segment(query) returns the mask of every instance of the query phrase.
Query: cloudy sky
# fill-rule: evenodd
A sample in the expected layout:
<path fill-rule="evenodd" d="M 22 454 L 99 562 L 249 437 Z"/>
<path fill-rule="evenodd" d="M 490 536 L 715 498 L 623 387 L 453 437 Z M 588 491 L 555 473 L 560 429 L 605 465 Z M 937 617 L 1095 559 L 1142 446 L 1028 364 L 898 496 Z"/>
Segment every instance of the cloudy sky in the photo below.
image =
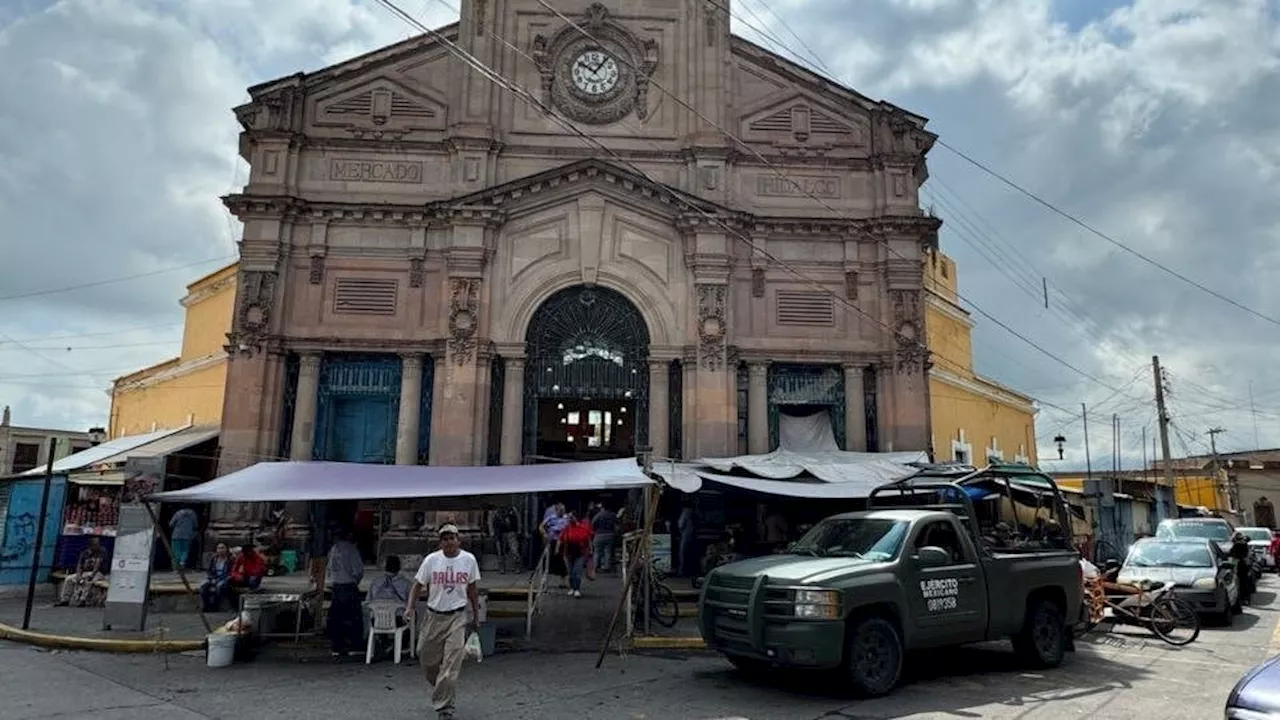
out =
<path fill-rule="evenodd" d="M 1094 465 L 1110 466 L 1110 415 L 1120 414 L 1126 464 L 1141 462 L 1141 431 L 1154 422 L 1150 357 L 1158 353 L 1168 370 L 1176 454 L 1206 451 L 1208 427 L 1221 425 L 1220 450 L 1280 446 L 1280 289 L 1267 281 L 1280 271 L 1280 5 L 1262 0 L 735 0 L 735 31 L 862 91 L 925 115 L 947 144 L 1134 251 L 1268 318 L 1234 307 L 1050 211 L 941 146 L 933 150 L 924 202 L 946 221 L 942 245 L 960 263 L 961 293 L 977 307 L 976 360 L 985 374 L 1042 399 L 1038 428 L 1042 457 L 1051 457 L 1054 434 L 1067 436 L 1066 467 L 1084 464 L 1079 403 L 1089 402 Z M 244 182 L 232 113 L 250 84 L 328 64 L 410 36 L 412 29 L 370 0 L 5 0 L 0 12 L 0 264 L 0 405 L 10 404 L 17 424 L 77 428 L 106 424 L 110 379 L 177 353 L 181 332 L 180 298 L 186 283 L 232 259 L 238 228 L 217 199 Z M 403 7 L 433 26 L 453 20 L 457 0 L 404 0 Z"/>

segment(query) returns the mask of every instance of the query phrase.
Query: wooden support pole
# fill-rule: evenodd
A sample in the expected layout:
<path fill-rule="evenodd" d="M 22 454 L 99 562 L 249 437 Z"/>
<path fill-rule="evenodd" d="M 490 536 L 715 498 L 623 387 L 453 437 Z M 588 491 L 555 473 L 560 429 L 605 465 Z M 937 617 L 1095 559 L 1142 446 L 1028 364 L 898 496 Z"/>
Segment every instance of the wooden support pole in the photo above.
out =
<path fill-rule="evenodd" d="M 178 569 L 178 573 L 183 584 L 188 592 L 195 598 L 200 619 L 207 633 L 212 633 L 212 628 L 203 610 L 202 600 L 199 595 L 191 585 L 186 575 L 184 566 L 178 562 L 176 554 L 172 548 L 167 534 L 160 523 L 151 503 L 144 501 L 143 505 L 146 509 L 173 566 Z"/>

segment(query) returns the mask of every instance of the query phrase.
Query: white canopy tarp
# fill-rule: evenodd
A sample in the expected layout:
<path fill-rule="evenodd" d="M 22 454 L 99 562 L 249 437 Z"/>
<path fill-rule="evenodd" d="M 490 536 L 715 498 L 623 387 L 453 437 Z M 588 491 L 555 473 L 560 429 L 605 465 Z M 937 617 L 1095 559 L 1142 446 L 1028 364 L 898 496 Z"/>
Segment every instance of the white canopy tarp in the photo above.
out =
<path fill-rule="evenodd" d="M 653 484 L 633 457 L 611 460 L 533 465 L 472 467 L 385 465 L 312 461 L 262 462 L 191 488 L 152 495 L 150 499 L 168 502 L 251 502 L 396 499 L 627 489 Z"/>
<path fill-rule="evenodd" d="M 762 455 L 749 455 L 726 458 L 704 458 L 681 464 L 655 463 L 653 470 L 673 487 L 687 493 L 698 492 L 705 480 L 760 493 L 806 498 L 865 498 L 875 487 L 907 477 L 918 470 L 910 464 L 928 462 L 927 452 L 874 453 L 841 451 L 836 443 L 828 411 L 821 411 L 807 416 L 779 415 L 779 449 Z M 755 477 L 744 477 L 743 471 Z"/>

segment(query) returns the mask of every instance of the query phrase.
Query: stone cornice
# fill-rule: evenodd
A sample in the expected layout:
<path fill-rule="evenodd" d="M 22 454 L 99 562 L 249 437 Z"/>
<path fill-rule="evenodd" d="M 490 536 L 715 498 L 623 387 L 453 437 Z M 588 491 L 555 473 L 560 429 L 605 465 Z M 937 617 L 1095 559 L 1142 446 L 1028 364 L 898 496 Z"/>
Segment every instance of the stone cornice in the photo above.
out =
<path fill-rule="evenodd" d="M 267 338 L 269 351 L 275 354 L 326 352 L 361 352 L 410 353 L 428 355 L 444 355 L 444 338 L 417 340 L 351 338 L 337 336 L 277 336 Z"/>
<path fill-rule="evenodd" d="M 113 395 L 147 388 L 215 366 L 226 361 L 229 355 L 224 351 L 219 351 L 205 356 L 186 361 L 178 360 L 176 365 L 171 365 L 175 360 L 165 362 L 153 367 L 165 367 L 160 371 L 134 379 L 128 375 L 116 380 L 111 391 Z M 145 369 L 134 374 L 146 373 Z"/>
<path fill-rule="evenodd" d="M 1001 404 L 1018 411 L 1033 415 L 1037 412 L 1033 398 L 1004 387 L 977 375 L 974 379 L 965 378 L 953 373 L 935 366 L 929 370 L 929 376 L 963 391 L 969 392 L 991 401 Z"/>
<path fill-rule="evenodd" d="M 759 349 L 739 346 L 735 346 L 739 362 L 750 364 L 784 363 L 844 365 L 874 366 L 885 361 L 884 353 L 830 350 L 824 351 L 807 349 L 790 351 L 774 349 Z"/>
<path fill-rule="evenodd" d="M 932 307 L 952 319 L 963 324 L 969 328 L 973 328 L 976 324 L 965 310 L 945 298 L 935 291 L 926 287 L 925 292 L 926 303 L 928 307 Z"/>
<path fill-rule="evenodd" d="M 211 284 L 189 293 L 180 301 L 180 305 L 185 308 L 189 308 L 230 288 L 234 288 L 238 280 L 238 273 L 233 273 Z"/>

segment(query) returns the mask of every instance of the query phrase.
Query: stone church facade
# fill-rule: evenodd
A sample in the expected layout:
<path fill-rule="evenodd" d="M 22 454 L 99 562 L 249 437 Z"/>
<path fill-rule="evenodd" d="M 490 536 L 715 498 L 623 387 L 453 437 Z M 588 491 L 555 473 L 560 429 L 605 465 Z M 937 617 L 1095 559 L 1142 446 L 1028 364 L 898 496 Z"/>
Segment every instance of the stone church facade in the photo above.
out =
<path fill-rule="evenodd" d="M 847 450 L 928 449 L 927 353 L 923 351 L 923 257 L 936 243 L 939 222 L 921 212 L 917 196 L 933 141 L 923 118 L 837 85 L 731 34 L 724 5 L 697 0 L 556 1 L 559 16 L 535 0 L 463 0 L 459 23 L 316 72 L 298 74 L 250 88 L 251 101 L 237 109 L 242 155 L 252 167 L 247 185 L 224 202 L 244 223 L 222 438 L 222 472 L 270 457 L 457 466 L 627 455 L 649 446 L 657 457 L 721 457 L 776 448 L 778 415 L 828 409 L 837 441 Z M 456 47 L 529 93 L 526 99 L 503 89 L 456 56 Z M 604 149 L 567 130 L 556 118 L 572 123 Z"/>

